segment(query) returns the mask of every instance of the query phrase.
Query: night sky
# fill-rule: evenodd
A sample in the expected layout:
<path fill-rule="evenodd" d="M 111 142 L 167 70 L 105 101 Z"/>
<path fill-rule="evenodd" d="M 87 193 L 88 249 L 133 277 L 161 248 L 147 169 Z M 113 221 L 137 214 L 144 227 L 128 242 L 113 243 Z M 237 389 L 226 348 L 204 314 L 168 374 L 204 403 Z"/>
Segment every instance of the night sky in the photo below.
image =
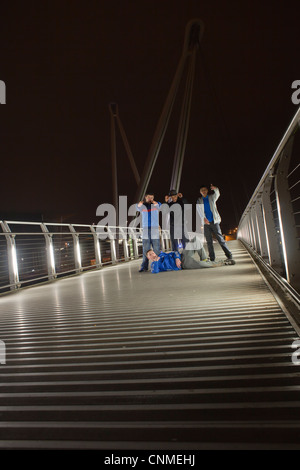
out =
<path fill-rule="evenodd" d="M 7 104 L 1 107 L 0 139 L 1 149 L 0 217 L 8 219 L 30 219 L 73 223 L 97 223 L 96 210 L 99 204 L 112 202 L 112 181 L 109 102 L 115 102 L 140 174 L 181 55 L 186 24 L 192 19 L 199 18 L 204 22 L 205 29 L 197 59 L 189 133 L 180 191 L 193 204 L 199 195 L 199 185 L 205 182 L 219 186 L 221 194 L 218 204 L 224 230 L 235 226 L 297 108 L 291 101 L 293 80 L 300 79 L 299 55 L 300 51 L 299 2 L 244 1 L 140 0 L 70 0 L 1 2 L 0 22 L 0 79 L 6 82 Z M 156 200 L 162 201 L 169 189 L 182 91 L 179 92 L 166 136 L 151 181 Z M 119 195 L 128 195 L 128 203 L 133 204 L 136 185 L 119 133 L 117 147 Z"/>

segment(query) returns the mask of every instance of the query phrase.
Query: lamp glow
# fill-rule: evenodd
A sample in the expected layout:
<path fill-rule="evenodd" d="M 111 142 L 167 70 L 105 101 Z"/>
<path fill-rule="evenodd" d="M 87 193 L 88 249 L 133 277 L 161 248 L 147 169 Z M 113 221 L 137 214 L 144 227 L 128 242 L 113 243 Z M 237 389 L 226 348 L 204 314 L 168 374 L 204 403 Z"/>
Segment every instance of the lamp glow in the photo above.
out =
<path fill-rule="evenodd" d="M 79 240 L 77 240 L 76 247 L 77 252 L 77 256 L 78 262 L 81 268 L 81 258 L 80 247 Z"/>
<path fill-rule="evenodd" d="M 17 258 L 16 249 L 15 245 L 12 245 L 11 249 L 12 251 L 12 262 L 13 270 L 15 278 L 19 277 L 18 276 L 18 267 Z"/>
<path fill-rule="evenodd" d="M 54 255 L 53 246 L 54 245 L 50 244 L 49 248 L 50 258 L 51 268 L 54 272 L 55 268 L 55 262 Z"/>

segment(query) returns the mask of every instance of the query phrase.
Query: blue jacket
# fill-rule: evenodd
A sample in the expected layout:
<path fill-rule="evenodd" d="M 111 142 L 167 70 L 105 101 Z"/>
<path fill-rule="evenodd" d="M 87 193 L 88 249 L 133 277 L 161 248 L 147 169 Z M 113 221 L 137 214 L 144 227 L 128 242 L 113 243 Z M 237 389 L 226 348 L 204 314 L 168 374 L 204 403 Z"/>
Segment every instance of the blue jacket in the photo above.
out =
<path fill-rule="evenodd" d="M 151 265 L 151 271 L 152 273 L 156 273 L 164 271 L 167 271 L 182 270 L 176 266 L 176 259 L 181 259 L 181 258 L 180 254 L 176 251 L 174 251 L 169 253 L 161 252 L 159 256 L 159 260 L 157 261 L 153 261 Z"/>

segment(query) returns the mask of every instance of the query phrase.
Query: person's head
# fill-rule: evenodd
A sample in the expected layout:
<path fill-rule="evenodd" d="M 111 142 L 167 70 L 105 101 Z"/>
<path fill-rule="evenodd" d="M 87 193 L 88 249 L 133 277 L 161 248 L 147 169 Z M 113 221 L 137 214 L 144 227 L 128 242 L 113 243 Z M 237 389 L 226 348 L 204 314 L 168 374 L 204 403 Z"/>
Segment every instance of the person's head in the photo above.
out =
<path fill-rule="evenodd" d="M 171 191 L 170 189 L 169 195 L 171 198 L 173 202 L 177 202 L 178 196 L 178 194 L 176 190 L 172 189 Z"/>
<path fill-rule="evenodd" d="M 200 194 L 204 197 L 206 197 L 209 191 L 208 186 L 206 185 L 201 185 L 200 188 Z"/>
<path fill-rule="evenodd" d="M 148 191 L 145 195 L 145 201 L 146 203 L 150 203 L 151 204 L 154 200 L 154 193 Z"/>
<path fill-rule="evenodd" d="M 147 251 L 146 255 L 148 259 L 148 260 L 153 261 L 157 261 L 159 258 L 158 254 L 157 256 L 156 253 L 151 249 Z"/>

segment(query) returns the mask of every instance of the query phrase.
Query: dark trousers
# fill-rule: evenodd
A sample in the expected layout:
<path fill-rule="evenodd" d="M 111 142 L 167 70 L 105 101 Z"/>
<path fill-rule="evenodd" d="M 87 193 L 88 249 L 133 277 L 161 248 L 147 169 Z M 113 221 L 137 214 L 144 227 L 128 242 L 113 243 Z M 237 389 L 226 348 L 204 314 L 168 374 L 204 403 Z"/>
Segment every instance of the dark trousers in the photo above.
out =
<path fill-rule="evenodd" d="M 214 234 L 216 238 L 227 258 L 231 258 L 232 254 L 229 249 L 223 237 L 221 232 L 220 225 L 211 222 L 210 224 L 205 224 L 204 227 L 204 233 L 209 253 L 210 260 L 213 261 L 215 260 L 215 254 L 213 244 L 213 236 Z"/>

